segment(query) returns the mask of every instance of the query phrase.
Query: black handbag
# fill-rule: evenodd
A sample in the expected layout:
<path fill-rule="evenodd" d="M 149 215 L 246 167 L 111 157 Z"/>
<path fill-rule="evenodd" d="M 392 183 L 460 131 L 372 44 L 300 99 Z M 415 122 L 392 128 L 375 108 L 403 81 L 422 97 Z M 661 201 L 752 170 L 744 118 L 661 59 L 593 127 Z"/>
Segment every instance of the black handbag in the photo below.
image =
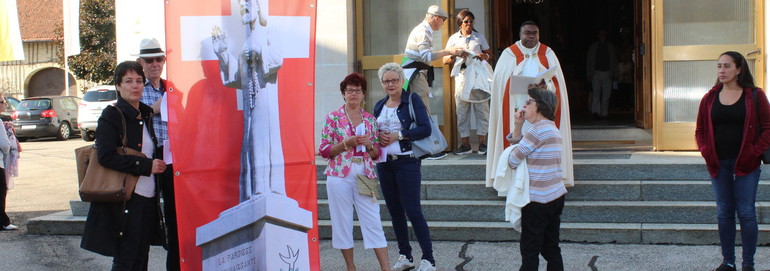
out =
<path fill-rule="evenodd" d="M 759 116 L 759 106 L 757 96 L 757 90 L 755 87 L 752 91 L 752 93 L 757 113 L 758 125 L 758 139 L 761 135 L 762 131 L 761 123 L 761 120 Z M 765 150 L 764 151 L 760 156 L 760 158 L 763 164 L 769 164 L 770 162 L 770 148 Z"/>

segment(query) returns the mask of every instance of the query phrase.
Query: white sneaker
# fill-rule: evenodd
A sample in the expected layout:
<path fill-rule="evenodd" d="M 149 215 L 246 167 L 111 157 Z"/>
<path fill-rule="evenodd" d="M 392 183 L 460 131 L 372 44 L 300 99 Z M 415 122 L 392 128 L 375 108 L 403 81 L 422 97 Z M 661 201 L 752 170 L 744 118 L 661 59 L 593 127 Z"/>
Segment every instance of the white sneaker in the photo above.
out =
<path fill-rule="evenodd" d="M 419 267 L 417 270 L 418 271 L 435 271 L 436 269 L 436 267 L 427 260 L 423 259 L 424 260 L 421 260 Z"/>
<path fill-rule="evenodd" d="M 18 226 L 11 224 L 1 227 L 5 230 L 18 230 Z"/>
<path fill-rule="evenodd" d="M 399 257 L 397 261 L 392 268 L 392 271 L 398 271 L 409 270 L 413 269 L 415 265 L 414 264 L 410 259 L 409 261 L 405 255 L 399 255 Z"/>

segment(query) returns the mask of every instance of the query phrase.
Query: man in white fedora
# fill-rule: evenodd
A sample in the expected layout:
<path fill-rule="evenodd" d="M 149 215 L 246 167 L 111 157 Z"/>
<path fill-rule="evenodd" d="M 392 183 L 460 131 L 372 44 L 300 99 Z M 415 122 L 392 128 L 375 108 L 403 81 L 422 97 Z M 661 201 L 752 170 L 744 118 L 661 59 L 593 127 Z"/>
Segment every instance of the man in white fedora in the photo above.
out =
<path fill-rule="evenodd" d="M 146 38 L 141 40 L 139 54 L 137 54 L 137 61 L 142 65 L 146 78 L 143 93 L 140 101 L 150 106 L 154 111 L 153 121 L 154 127 L 154 131 L 158 139 L 158 150 L 155 152 L 163 156 L 163 149 L 168 147 L 168 122 L 161 119 L 161 102 L 165 93 L 169 87 L 169 82 L 161 78 L 164 68 L 166 55 L 157 39 L 153 38 Z M 180 270 L 178 231 L 176 215 L 175 201 L 173 179 L 173 164 L 168 162 L 166 171 L 158 177 L 164 202 L 164 216 L 167 229 L 167 236 L 168 240 L 167 249 L 167 270 Z"/>

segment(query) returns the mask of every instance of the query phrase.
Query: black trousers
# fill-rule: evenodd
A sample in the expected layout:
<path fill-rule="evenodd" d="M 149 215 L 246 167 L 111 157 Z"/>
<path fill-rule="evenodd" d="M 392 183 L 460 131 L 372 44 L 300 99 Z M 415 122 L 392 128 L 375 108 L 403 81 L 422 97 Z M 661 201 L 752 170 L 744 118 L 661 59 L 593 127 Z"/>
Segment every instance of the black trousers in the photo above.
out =
<path fill-rule="evenodd" d="M 167 260 L 166 265 L 168 271 L 176 271 L 180 270 L 180 263 L 179 244 L 177 218 L 176 210 L 174 186 L 174 177 L 173 164 L 168 164 L 165 172 L 160 177 L 161 191 L 163 199 L 164 216 L 167 232 L 166 231 L 167 241 Z"/>
<path fill-rule="evenodd" d="M 128 215 L 125 230 L 123 236 L 119 241 L 117 254 L 113 259 L 112 271 L 118 271 L 131 270 L 144 271 L 148 270 L 148 264 L 150 244 L 155 234 L 160 220 L 158 212 L 157 198 L 148 198 L 134 193 L 131 198 L 126 204 L 126 208 Z"/>
<path fill-rule="evenodd" d="M 8 189 L 6 182 L 5 171 L 3 168 L 0 168 L 0 227 L 9 225 L 11 222 L 6 212 L 6 201 Z"/>
<path fill-rule="evenodd" d="M 520 251 L 522 258 L 522 264 L 520 271 L 538 270 L 539 262 L 539 255 L 542 254 L 543 258 L 548 262 L 547 267 L 547 271 L 563 271 L 564 269 L 559 242 L 560 218 L 564 205 L 565 197 L 564 195 L 548 203 L 544 203 L 531 202 L 522 208 L 522 228 L 520 246 Z"/>

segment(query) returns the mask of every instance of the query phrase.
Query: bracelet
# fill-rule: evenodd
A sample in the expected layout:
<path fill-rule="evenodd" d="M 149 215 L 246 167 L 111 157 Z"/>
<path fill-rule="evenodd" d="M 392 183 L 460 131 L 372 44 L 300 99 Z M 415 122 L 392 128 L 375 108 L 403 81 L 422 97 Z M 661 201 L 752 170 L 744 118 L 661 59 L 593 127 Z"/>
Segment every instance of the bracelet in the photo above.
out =
<path fill-rule="evenodd" d="M 345 140 L 342 141 L 344 148 L 344 150 L 348 150 L 348 146 L 346 144 Z"/>
<path fill-rule="evenodd" d="M 371 146 L 367 146 L 367 152 L 369 152 L 373 150 L 374 150 L 374 146 L 373 145 Z"/>

